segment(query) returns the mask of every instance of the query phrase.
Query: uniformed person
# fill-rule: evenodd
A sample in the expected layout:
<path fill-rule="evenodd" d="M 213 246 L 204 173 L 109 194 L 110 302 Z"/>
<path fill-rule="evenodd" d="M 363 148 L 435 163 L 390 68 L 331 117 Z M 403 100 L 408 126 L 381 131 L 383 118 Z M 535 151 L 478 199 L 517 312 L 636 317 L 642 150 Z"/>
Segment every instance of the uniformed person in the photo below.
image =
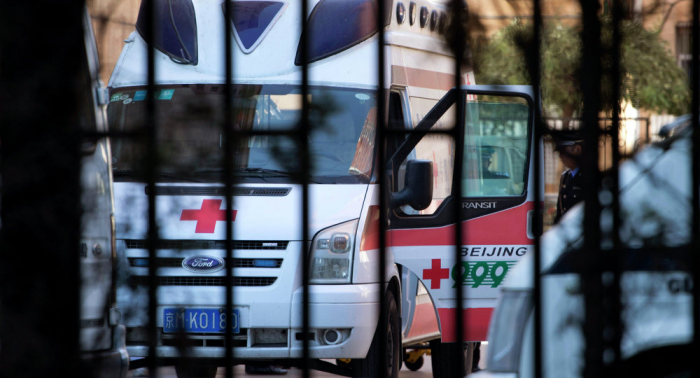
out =
<path fill-rule="evenodd" d="M 561 175 L 559 192 L 555 219 L 554 224 L 558 223 L 561 218 L 566 212 L 583 199 L 582 186 L 583 188 L 583 176 L 580 170 L 580 160 L 583 148 L 583 140 L 576 135 L 556 138 L 556 149 L 559 153 L 560 158 L 563 164 L 567 169 Z"/>
<path fill-rule="evenodd" d="M 488 179 L 506 179 L 510 178 L 508 172 L 503 172 L 491 171 L 490 168 L 493 159 L 493 155 L 496 153 L 495 149 L 491 146 L 481 146 L 482 168 L 482 174 L 483 178 Z"/>

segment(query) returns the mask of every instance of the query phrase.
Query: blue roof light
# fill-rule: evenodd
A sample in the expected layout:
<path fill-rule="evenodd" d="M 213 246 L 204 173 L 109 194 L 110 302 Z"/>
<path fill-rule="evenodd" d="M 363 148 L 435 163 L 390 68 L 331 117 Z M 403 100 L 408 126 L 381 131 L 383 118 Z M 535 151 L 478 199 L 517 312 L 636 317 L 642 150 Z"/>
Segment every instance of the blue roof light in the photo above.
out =
<path fill-rule="evenodd" d="M 321 0 L 315 7 L 308 19 L 309 44 L 308 49 L 308 63 L 320 60 L 348 49 L 368 39 L 377 33 L 377 24 L 378 4 L 376 0 Z M 392 0 L 384 0 L 386 5 L 385 12 L 384 27 L 390 24 L 392 14 L 391 10 Z M 303 58 L 299 47 L 295 59 L 295 65 L 302 65 Z"/>
<path fill-rule="evenodd" d="M 153 22 L 155 35 L 154 41 L 148 40 L 146 31 L 149 24 L 146 14 L 145 7 L 146 2 L 142 2 L 136 24 L 136 29 L 146 42 L 153 45 L 156 49 L 167 55 L 176 63 L 197 65 L 198 61 L 197 40 L 197 30 L 194 7 L 191 0 L 153 0 L 155 15 Z"/>
<path fill-rule="evenodd" d="M 244 52 L 248 53 L 255 49 L 270 29 L 274 23 L 281 15 L 284 9 L 285 3 L 277 1 L 237 1 L 231 3 L 231 21 L 233 25 L 233 31 L 239 45 Z M 225 13 L 225 2 L 222 7 Z"/>

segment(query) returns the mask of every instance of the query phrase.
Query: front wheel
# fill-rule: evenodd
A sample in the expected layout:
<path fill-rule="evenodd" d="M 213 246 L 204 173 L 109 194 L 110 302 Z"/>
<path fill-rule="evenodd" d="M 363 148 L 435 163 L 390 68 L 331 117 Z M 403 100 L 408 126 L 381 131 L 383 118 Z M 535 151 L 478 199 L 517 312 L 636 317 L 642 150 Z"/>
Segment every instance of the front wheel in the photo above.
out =
<path fill-rule="evenodd" d="M 374 377 L 380 364 L 386 361 L 387 371 L 386 377 L 391 378 L 398 378 L 398 372 L 400 368 L 402 348 L 400 334 L 401 331 L 397 306 L 393 293 L 388 290 L 385 297 L 385 310 L 387 315 L 386 338 L 386 345 L 380 345 L 380 337 L 379 333 L 383 328 L 378 326 L 367 356 L 365 359 L 353 359 L 351 362 L 353 377 Z"/>

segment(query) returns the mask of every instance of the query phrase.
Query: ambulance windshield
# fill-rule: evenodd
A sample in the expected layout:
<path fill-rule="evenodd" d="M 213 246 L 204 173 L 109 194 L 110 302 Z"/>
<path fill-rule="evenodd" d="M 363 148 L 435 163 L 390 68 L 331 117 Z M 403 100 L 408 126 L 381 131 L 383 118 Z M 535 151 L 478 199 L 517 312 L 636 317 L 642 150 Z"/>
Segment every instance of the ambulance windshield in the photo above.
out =
<path fill-rule="evenodd" d="M 225 143 L 222 127 L 224 115 L 224 85 L 194 84 L 157 87 L 155 93 L 155 119 L 157 131 L 158 181 L 174 182 L 179 180 L 199 182 L 221 182 Z M 301 151 L 296 131 L 301 117 L 302 97 L 299 86 L 281 85 L 242 85 L 234 85 L 231 126 L 235 134 L 233 142 L 234 156 L 234 172 L 242 181 L 291 182 L 301 170 Z M 311 132 L 308 138 L 311 167 L 309 178 L 314 183 L 366 183 L 370 180 L 374 151 L 376 104 L 374 91 L 341 88 L 311 87 L 308 96 Z M 147 111 L 146 102 L 147 90 L 143 87 L 112 90 L 108 112 L 111 130 L 120 133 L 139 132 L 146 124 Z M 145 140 L 136 138 L 112 138 L 113 167 L 116 180 L 142 181 L 147 152 Z"/>

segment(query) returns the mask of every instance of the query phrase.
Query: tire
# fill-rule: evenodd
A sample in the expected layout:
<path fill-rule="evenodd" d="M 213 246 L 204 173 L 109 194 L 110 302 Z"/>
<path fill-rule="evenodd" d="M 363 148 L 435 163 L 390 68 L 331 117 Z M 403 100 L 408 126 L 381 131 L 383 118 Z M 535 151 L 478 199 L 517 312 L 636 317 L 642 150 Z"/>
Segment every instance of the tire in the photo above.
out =
<path fill-rule="evenodd" d="M 688 378 L 693 377 L 694 363 L 695 356 L 690 344 L 680 344 L 651 349 L 643 351 L 623 361 L 621 365 L 622 371 L 625 376 L 634 377 L 665 378 Z"/>
<path fill-rule="evenodd" d="M 402 351 L 401 338 L 401 330 L 397 306 L 393 293 L 388 290 L 385 297 L 385 308 L 388 320 L 386 330 L 387 334 L 386 337 L 387 345 L 383 347 L 379 345 L 380 341 L 379 333 L 382 327 L 377 327 L 371 346 L 365 359 L 353 359 L 351 362 L 352 372 L 352 376 L 359 378 L 375 377 L 381 361 L 386 360 L 388 369 L 386 378 L 398 378 L 398 372 L 401 366 Z"/>
<path fill-rule="evenodd" d="M 415 362 L 411 363 L 404 356 L 404 364 L 409 370 L 413 371 L 417 371 L 423 366 L 424 362 L 424 358 L 425 357 L 421 356 Z"/>
<path fill-rule="evenodd" d="M 175 365 L 176 376 L 179 378 L 215 378 L 217 371 L 217 366 L 188 365 Z"/>
<path fill-rule="evenodd" d="M 433 377 L 438 378 L 447 378 L 462 377 L 471 372 L 471 369 L 467 369 L 466 366 L 469 360 L 470 360 L 466 354 L 469 349 L 465 348 L 456 348 L 456 344 L 452 343 L 443 343 L 439 340 L 434 340 L 430 342 L 431 354 L 431 362 Z M 462 357 L 465 365 L 463 371 L 459 371 L 458 362 L 460 357 L 459 353 L 462 353 Z"/>

